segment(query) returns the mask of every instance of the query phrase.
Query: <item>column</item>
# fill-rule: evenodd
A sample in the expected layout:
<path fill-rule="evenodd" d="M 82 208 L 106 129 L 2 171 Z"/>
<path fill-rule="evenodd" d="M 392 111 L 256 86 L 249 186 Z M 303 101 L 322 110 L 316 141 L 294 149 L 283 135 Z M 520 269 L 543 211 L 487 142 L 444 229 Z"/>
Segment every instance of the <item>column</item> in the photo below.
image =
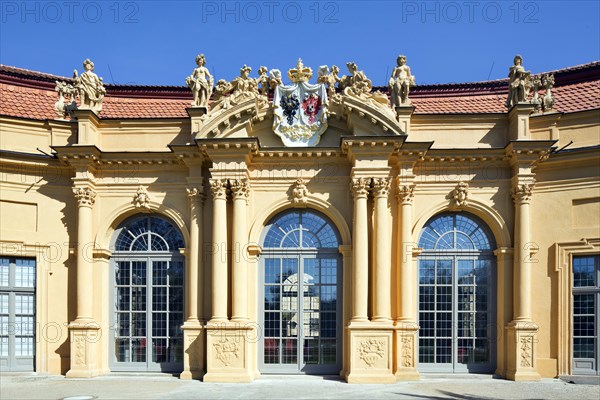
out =
<path fill-rule="evenodd" d="M 232 287 L 232 321 L 248 321 L 248 297 L 247 290 L 248 282 L 247 271 L 248 267 L 247 262 L 247 202 L 249 195 L 249 185 L 247 179 L 230 180 L 230 184 L 233 200 L 233 205 L 232 244 L 233 248 L 232 271 L 233 278 Z"/>
<path fill-rule="evenodd" d="M 536 347 L 538 326 L 532 319 L 531 305 L 532 295 L 532 269 L 531 256 L 533 252 L 531 247 L 530 226 L 530 204 L 533 186 L 532 178 L 519 181 L 520 176 L 514 176 L 515 185 L 512 192 L 515 205 L 515 218 L 513 278 L 513 320 L 507 325 L 507 339 L 506 378 L 514 380 L 539 380 L 540 376 L 537 371 L 536 364 Z"/>
<path fill-rule="evenodd" d="M 388 197 L 390 186 L 390 177 L 373 178 L 374 210 L 375 216 L 373 242 L 374 256 L 374 279 L 375 283 L 373 315 L 372 320 L 379 322 L 387 322 L 391 321 L 391 237 L 389 227 L 389 223 L 391 216 L 388 207 Z"/>
<path fill-rule="evenodd" d="M 213 316 L 207 327 L 206 348 L 207 373 L 203 378 L 203 382 L 251 382 L 254 378 L 253 366 L 250 365 L 252 341 L 257 336 L 253 325 L 242 321 L 248 321 L 247 276 L 247 264 L 248 260 L 243 252 L 248 254 L 246 245 L 247 237 L 246 221 L 247 215 L 248 181 L 243 179 L 211 179 L 210 183 L 213 196 L 213 240 L 216 246 L 213 256 L 213 278 L 212 282 Z M 227 266 L 227 246 L 226 189 L 228 182 L 232 193 L 233 203 L 232 243 L 234 252 L 232 258 L 232 322 L 227 319 L 227 292 L 228 285 Z"/>
<path fill-rule="evenodd" d="M 515 205 L 515 266 L 514 285 L 515 289 L 514 294 L 514 315 L 513 319 L 516 321 L 531 321 L 531 264 L 528 246 L 530 245 L 530 203 L 533 184 L 522 184 L 516 186 L 513 192 L 513 197 Z"/>
<path fill-rule="evenodd" d="M 96 344 L 99 340 L 99 325 L 93 320 L 93 264 L 92 253 L 94 240 L 93 235 L 93 216 L 92 209 L 96 197 L 96 193 L 89 183 L 75 188 L 73 190 L 78 205 L 77 228 L 77 255 L 76 276 L 77 290 L 76 320 L 69 325 L 70 337 L 70 369 L 67 373 L 66 377 L 83 378 L 93 377 L 98 374 L 96 363 Z"/>
<path fill-rule="evenodd" d="M 200 315 L 203 309 L 203 293 L 199 293 L 199 288 L 203 288 L 202 248 L 203 238 L 202 232 L 203 220 L 203 208 L 204 196 L 202 184 L 202 177 L 196 186 L 186 188 L 190 205 L 190 242 L 186 262 L 186 318 L 183 326 L 184 342 L 184 369 L 180 375 L 180 379 L 198 379 L 202 377 L 204 367 L 203 356 L 204 350 L 202 328 L 200 321 Z"/>
<path fill-rule="evenodd" d="M 227 252 L 227 208 L 226 201 L 227 179 L 210 179 L 210 186 L 213 199 L 212 246 L 212 305 L 212 323 L 221 323 L 227 321 L 228 277 Z"/>
<path fill-rule="evenodd" d="M 414 185 L 404 185 L 399 182 L 397 194 L 398 204 L 398 214 L 400 218 L 399 262 L 400 260 L 399 283 L 398 289 L 400 293 L 399 316 L 399 321 L 405 321 L 416 322 L 416 317 L 414 314 L 416 296 L 413 291 L 415 284 L 412 249 L 413 245 L 412 240 L 412 206 L 414 195 Z"/>
<path fill-rule="evenodd" d="M 363 178 L 354 178 L 351 182 L 351 187 L 354 197 L 353 239 L 353 249 L 354 253 L 353 257 L 352 274 L 352 322 L 363 322 L 368 321 L 368 269 L 369 265 L 368 242 L 367 201 L 368 191 L 370 184 L 369 179 Z"/>
<path fill-rule="evenodd" d="M 417 296 L 415 294 L 416 283 L 414 270 L 412 232 L 412 208 L 415 186 L 402 181 L 398 177 L 397 196 L 397 202 L 399 221 L 398 253 L 399 257 L 398 283 L 396 287 L 398 294 L 398 317 L 395 323 L 395 364 L 394 373 L 397 380 L 419 380 L 419 374 L 416 369 L 416 345 L 418 326 L 415 313 Z"/>
<path fill-rule="evenodd" d="M 88 322 L 92 321 L 93 281 L 91 280 L 93 263 L 89 246 L 93 244 L 92 209 L 95 202 L 96 193 L 91 187 L 80 187 L 74 189 L 74 194 L 77 200 L 78 208 L 77 235 L 77 316 L 76 321 L 81 322 Z M 85 253 L 88 251 L 89 255 Z"/>
<path fill-rule="evenodd" d="M 351 186 L 354 196 L 353 253 L 352 284 L 352 318 L 346 329 L 346 360 L 344 367 L 345 380 L 349 383 L 394 383 L 396 379 L 393 374 L 393 327 L 391 322 L 391 252 L 391 238 L 389 234 L 389 225 L 390 216 L 387 207 L 387 197 L 389 190 L 389 178 L 374 179 L 375 205 L 373 249 L 375 253 L 374 267 L 373 314 L 372 322 L 368 318 L 369 278 L 369 253 L 367 201 L 368 192 L 373 180 L 369 178 L 353 178 Z"/>
<path fill-rule="evenodd" d="M 199 288 L 203 287 L 202 282 L 202 276 L 200 273 L 200 265 L 202 261 L 202 254 L 201 256 L 203 237 L 201 228 L 203 225 L 203 211 L 204 195 L 202 186 L 197 187 L 191 187 L 187 189 L 190 206 L 190 243 L 187 263 L 186 280 L 186 298 L 187 310 L 186 321 L 195 322 L 199 322 L 199 310 L 202 310 L 202 296 L 199 296 Z"/>

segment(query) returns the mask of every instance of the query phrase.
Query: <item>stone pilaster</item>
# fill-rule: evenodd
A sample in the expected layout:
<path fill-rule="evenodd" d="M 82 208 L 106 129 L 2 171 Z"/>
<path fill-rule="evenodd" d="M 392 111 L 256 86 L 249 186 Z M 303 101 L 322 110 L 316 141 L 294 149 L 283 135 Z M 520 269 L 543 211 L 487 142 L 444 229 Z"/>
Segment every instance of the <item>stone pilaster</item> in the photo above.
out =
<path fill-rule="evenodd" d="M 352 316 L 350 323 L 346 330 L 347 356 L 349 360 L 345 364 L 345 378 L 348 383 L 392 383 L 396 380 L 393 374 L 393 328 L 390 317 L 391 301 L 390 293 L 391 287 L 390 278 L 391 266 L 390 253 L 391 245 L 382 244 L 382 249 L 376 250 L 380 243 L 373 247 L 377 253 L 375 259 L 374 311 L 377 321 L 369 321 L 367 312 L 369 294 L 368 275 L 369 261 L 367 203 L 368 191 L 373 181 L 372 178 L 361 177 L 352 179 L 352 185 L 355 201 L 353 239 Z M 375 199 L 375 234 L 383 241 L 390 239 L 388 223 L 390 218 L 387 206 L 387 198 L 389 191 L 389 178 L 378 178 L 374 183 Z"/>
<path fill-rule="evenodd" d="M 515 204 L 515 251 L 514 264 L 513 321 L 507 326 L 507 365 L 506 378 L 514 380 L 539 380 L 540 376 L 536 368 L 536 349 L 538 326 L 532 319 L 531 305 L 532 301 L 532 266 L 531 257 L 534 253 L 535 246 L 532 246 L 530 234 L 530 205 L 533 187 L 533 179 L 530 175 L 524 178 L 517 175 L 513 180 L 513 197 Z"/>
<path fill-rule="evenodd" d="M 77 268 L 76 272 L 77 292 L 77 318 L 69 324 L 71 359 L 71 366 L 66 376 L 70 378 L 89 378 L 99 374 L 96 361 L 97 349 L 101 337 L 99 324 L 93 319 L 93 261 L 92 257 L 93 239 L 93 207 L 96 197 L 96 193 L 91 182 L 81 181 L 77 183 L 73 190 L 77 203 L 78 212 L 77 225 Z"/>
<path fill-rule="evenodd" d="M 399 253 L 399 260 L 398 283 L 399 297 L 398 316 L 394 324 L 395 360 L 394 374 L 397 380 L 414 380 L 419 379 L 419 374 L 416 368 L 416 346 L 418 327 L 415 313 L 417 296 L 414 290 L 416 283 L 415 265 L 413 261 L 413 245 L 411 232 L 412 222 L 412 210 L 415 185 L 411 183 L 413 179 L 407 181 L 400 176 L 397 181 L 397 204 L 400 223 L 398 247 Z"/>
<path fill-rule="evenodd" d="M 190 206 L 190 242 L 188 258 L 186 264 L 186 318 L 182 328 L 184 336 L 184 369 L 180 376 L 181 379 L 198 379 L 202 377 L 204 370 L 203 354 L 204 350 L 202 325 L 200 321 L 199 312 L 203 308 L 199 288 L 203 288 L 202 270 L 200 266 L 202 262 L 202 245 L 203 241 L 202 234 L 204 193 L 201 177 L 194 186 L 190 186 L 187 190 Z"/>
<path fill-rule="evenodd" d="M 369 179 L 362 178 L 353 178 L 351 182 L 351 188 L 354 198 L 353 242 L 352 287 L 352 322 L 364 322 L 368 321 L 368 273 L 369 263 L 368 240 L 367 203 L 368 193 L 370 184 Z"/>
<path fill-rule="evenodd" d="M 223 243 L 217 247 L 221 253 L 218 259 L 213 258 L 213 317 L 206 326 L 207 344 L 207 372 L 202 381 L 207 382 L 251 382 L 254 378 L 253 366 L 249 364 L 256 335 L 255 324 L 251 324 L 248 319 L 247 270 L 248 266 L 247 231 L 247 201 L 249 193 L 249 183 L 247 178 L 231 179 L 210 179 L 213 196 L 213 213 L 214 217 L 213 236 L 214 243 Z M 228 183 L 233 198 L 232 249 L 233 247 L 232 266 L 232 321 L 227 319 L 227 270 L 226 193 Z"/>

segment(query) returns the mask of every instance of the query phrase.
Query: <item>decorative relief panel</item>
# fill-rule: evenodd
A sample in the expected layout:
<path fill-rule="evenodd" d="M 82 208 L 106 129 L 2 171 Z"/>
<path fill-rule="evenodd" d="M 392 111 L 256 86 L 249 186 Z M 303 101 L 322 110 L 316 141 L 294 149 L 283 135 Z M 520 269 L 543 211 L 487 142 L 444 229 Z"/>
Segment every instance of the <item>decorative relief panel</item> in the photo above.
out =
<path fill-rule="evenodd" d="M 533 343 L 533 336 L 525 336 L 520 338 L 521 355 L 521 359 L 520 363 L 521 367 L 533 367 L 533 351 L 532 347 Z"/>
<path fill-rule="evenodd" d="M 220 360 L 225 367 L 229 367 L 235 359 L 239 359 L 241 350 L 237 342 L 236 343 L 236 338 L 224 336 L 215 343 L 214 342 L 213 346 L 216 352 L 216 358 Z"/>
<path fill-rule="evenodd" d="M 413 352 L 413 336 L 406 336 L 402 338 L 402 345 L 401 349 L 402 359 L 402 365 L 405 367 L 414 367 Z"/>
<path fill-rule="evenodd" d="M 360 359 L 362 359 L 368 367 L 374 367 L 375 363 L 379 360 L 384 358 L 386 345 L 384 340 L 380 339 L 370 338 L 361 341 L 358 346 L 358 351 Z"/>

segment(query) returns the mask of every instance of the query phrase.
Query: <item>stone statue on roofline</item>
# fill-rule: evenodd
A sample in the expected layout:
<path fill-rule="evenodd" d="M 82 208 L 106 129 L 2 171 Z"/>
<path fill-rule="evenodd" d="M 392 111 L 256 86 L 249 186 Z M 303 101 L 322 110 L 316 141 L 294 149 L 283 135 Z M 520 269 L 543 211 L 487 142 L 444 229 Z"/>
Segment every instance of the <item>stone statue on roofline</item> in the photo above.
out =
<path fill-rule="evenodd" d="M 338 84 L 342 80 L 338 76 L 339 72 L 339 68 L 335 64 L 331 68 L 331 73 L 327 65 L 319 66 L 318 73 L 318 77 L 317 82 L 326 84 L 328 89 L 328 98 L 334 98 L 336 91 L 335 85 Z"/>
<path fill-rule="evenodd" d="M 371 93 L 372 83 L 366 76 L 364 72 L 358 69 L 356 63 L 352 62 L 348 62 L 346 65 L 351 75 L 349 76 L 343 76 L 340 80 L 338 86 L 343 89 L 343 95 L 349 97 L 357 99 L 377 108 L 384 112 L 389 114 L 391 118 L 396 118 L 390 107 L 388 98 L 386 94 L 379 91 Z"/>
<path fill-rule="evenodd" d="M 542 107 L 545 112 L 551 111 L 553 107 L 554 103 L 554 98 L 552 94 L 551 89 L 555 82 L 553 74 L 545 74 L 541 79 L 541 83 L 545 86 L 546 92 L 542 103 Z"/>
<path fill-rule="evenodd" d="M 55 90 L 58 94 L 59 98 L 55 104 L 55 110 L 59 119 L 63 120 L 67 120 L 68 118 L 73 119 L 74 115 L 73 111 L 77 109 L 76 97 L 78 96 L 78 90 L 74 86 L 63 81 L 55 81 L 56 85 Z"/>
<path fill-rule="evenodd" d="M 208 103 L 213 91 L 214 80 L 209 71 L 205 66 L 206 61 L 204 54 L 201 54 L 196 57 L 197 68 L 194 69 L 191 75 L 186 78 L 186 85 L 189 87 L 193 94 L 192 107 L 204 107 L 208 108 Z"/>
<path fill-rule="evenodd" d="M 275 90 L 278 85 L 283 85 L 281 73 L 279 69 L 271 69 L 269 73 L 269 85 L 271 90 Z"/>
<path fill-rule="evenodd" d="M 267 96 L 270 86 L 269 84 L 268 69 L 266 66 L 261 66 L 258 70 L 259 77 L 255 80 L 258 88 L 259 86 L 261 95 Z"/>
<path fill-rule="evenodd" d="M 411 74 L 410 67 L 406 63 L 406 56 L 400 54 L 397 58 L 397 65 L 393 71 L 389 81 L 389 89 L 392 107 L 397 107 L 412 104 L 408 96 L 411 86 L 414 86 L 415 82 L 415 77 Z"/>
<path fill-rule="evenodd" d="M 252 70 L 250 66 L 244 65 L 240 70 L 240 76 L 229 82 L 221 78 L 217 83 L 215 89 L 215 98 L 211 111 L 218 112 L 240 104 L 250 100 L 256 100 L 258 108 L 265 108 L 268 104 L 267 96 L 260 93 L 258 89 L 259 83 L 264 85 L 264 81 L 260 81 L 261 77 L 257 79 L 249 77 Z M 270 88 L 273 84 L 270 77 L 267 84 Z"/>
<path fill-rule="evenodd" d="M 506 104 L 507 108 L 511 108 L 518 103 L 528 103 L 529 94 L 533 85 L 532 79 L 530 71 L 526 71 L 522 64 L 523 58 L 519 55 L 514 56 L 514 65 L 509 68 L 509 92 Z"/>
<path fill-rule="evenodd" d="M 74 80 L 74 87 L 78 90 L 80 101 L 79 109 L 90 109 L 98 113 L 102 110 L 102 104 L 106 91 L 102 79 L 93 72 L 94 68 L 94 64 L 90 59 L 86 59 L 83 63 L 84 71 L 79 77 L 77 70 L 74 70 L 73 78 Z"/>
<path fill-rule="evenodd" d="M 518 54 L 514 59 L 514 65 L 509 68 L 509 91 L 506 103 L 507 108 L 511 109 L 515 104 L 532 104 L 534 108 L 534 112 L 548 112 L 552 110 L 554 103 L 554 98 L 551 90 L 555 82 L 553 74 L 545 74 L 532 76 L 530 71 L 526 71 L 522 64 L 523 58 Z M 546 90 L 542 98 L 539 92 L 542 87 Z M 533 96 L 529 96 L 531 91 L 533 91 Z"/>

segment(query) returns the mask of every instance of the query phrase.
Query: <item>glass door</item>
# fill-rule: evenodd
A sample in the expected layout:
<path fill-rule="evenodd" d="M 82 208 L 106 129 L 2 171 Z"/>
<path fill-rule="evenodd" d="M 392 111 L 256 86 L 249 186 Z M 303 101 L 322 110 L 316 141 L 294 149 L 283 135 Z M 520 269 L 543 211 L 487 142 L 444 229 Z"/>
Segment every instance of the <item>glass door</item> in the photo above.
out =
<path fill-rule="evenodd" d="M 296 255 L 264 256 L 264 281 L 263 285 L 264 303 L 264 324 L 263 371 L 279 373 L 309 373 L 322 374 L 339 372 L 339 349 L 341 330 L 338 325 L 338 317 L 341 305 L 338 300 L 339 264 L 339 257 L 335 255 L 297 254 Z"/>

